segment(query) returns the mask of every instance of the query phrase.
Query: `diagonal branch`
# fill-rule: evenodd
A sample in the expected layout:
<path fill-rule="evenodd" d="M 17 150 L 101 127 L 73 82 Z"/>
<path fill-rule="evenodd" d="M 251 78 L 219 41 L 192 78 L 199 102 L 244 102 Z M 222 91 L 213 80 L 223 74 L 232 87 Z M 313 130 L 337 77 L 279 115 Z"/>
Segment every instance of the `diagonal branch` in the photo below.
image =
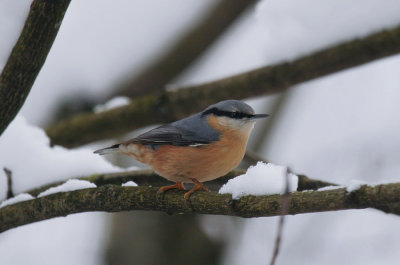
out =
<path fill-rule="evenodd" d="M 386 30 L 363 38 L 340 44 L 293 61 L 265 67 L 209 83 L 179 89 L 159 95 L 150 95 L 133 100 L 130 105 L 97 114 L 91 113 L 81 114 L 58 123 L 48 129 L 47 133 L 51 139 L 53 144 L 58 144 L 69 147 L 77 146 L 102 139 L 111 138 L 141 127 L 152 124 L 169 122 L 186 116 L 190 113 L 198 112 L 207 106 L 221 100 L 232 98 L 239 99 L 277 93 L 284 91 L 293 85 L 356 66 L 400 52 L 400 26 L 390 30 Z"/>
<path fill-rule="evenodd" d="M 55 121 L 64 118 L 70 117 L 79 112 L 84 112 L 92 109 L 97 104 L 106 99 L 121 95 L 125 95 L 134 98 L 156 92 L 163 91 L 165 86 L 170 82 L 177 77 L 203 54 L 223 34 L 224 34 L 237 19 L 257 1 L 254 0 L 220 0 L 215 3 L 205 15 L 191 28 L 176 40 L 169 48 L 146 67 L 138 73 L 131 74 L 138 69 L 131 69 L 129 76 L 134 76 L 119 84 L 101 99 L 86 98 L 69 100 L 60 105 L 53 118 Z"/>
<path fill-rule="evenodd" d="M 183 196 L 184 191 L 172 191 L 165 194 L 164 198 L 158 201 L 155 199 L 158 188 L 152 187 L 124 187 L 113 185 L 105 185 L 97 188 L 79 190 L 62 193 L 58 193 L 7 206 L 0 209 L 0 232 L 23 225 L 52 218 L 76 213 L 97 211 L 114 212 L 136 210 L 142 210 L 161 211 L 169 213 L 192 213 L 236 216 L 249 218 L 251 217 L 272 216 L 280 215 L 282 210 L 282 195 L 246 196 L 234 201 L 229 194 L 219 194 L 215 192 L 197 192 L 191 198 L 191 203 L 185 203 Z M 296 192 L 292 193 L 287 213 L 292 215 L 297 214 L 352 209 L 376 208 L 388 213 L 400 214 L 400 183 L 393 183 L 371 187 L 363 185 L 358 190 L 348 193 L 345 188 L 324 191 Z"/>
<path fill-rule="evenodd" d="M 139 75 L 128 81 L 112 92 L 114 94 L 120 94 L 128 96 L 132 98 L 161 90 L 164 86 L 184 70 L 210 47 L 226 29 L 230 27 L 237 18 L 250 6 L 254 4 L 255 0 L 239 0 L 235 1 L 227 0 L 218 1 L 218 2 L 206 16 L 196 25 L 185 34 L 164 54 L 155 62 L 141 72 Z"/>
<path fill-rule="evenodd" d="M 0 136 L 14 118 L 24 103 L 37 76 L 46 59 L 60 27 L 65 13 L 71 0 L 34 0 L 31 5 L 31 9 L 21 34 L 11 53 L 5 66 L 0 76 Z"/>

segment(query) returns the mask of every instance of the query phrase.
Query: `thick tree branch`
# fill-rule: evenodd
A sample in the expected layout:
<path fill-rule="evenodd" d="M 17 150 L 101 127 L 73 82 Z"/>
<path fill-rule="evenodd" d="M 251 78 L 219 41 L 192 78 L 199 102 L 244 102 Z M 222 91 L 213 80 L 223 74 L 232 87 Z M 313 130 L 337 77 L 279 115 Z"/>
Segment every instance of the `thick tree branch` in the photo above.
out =
<path fill-rule="evenodd" d="M 38 74 L 46 59 L 47 55 L 50 50 L 69 4 L 71 0 L 36 0 L 32 3 L 30 11 L 21 34 L 0 76 L 0 136 L 14 118 L 25 101 Z"/>
<path fill-rule="evenodd" d="M 215 192 L 198 192 L 191 196 L 191 203 L 185 203 L 183 196 L 184 191 L 170 191 L 159 201 L 155 200 L 158 187 L 124 187 L 113 185 L 105 185 L 100 187 L 55 194 L 7 206 L 0 209 L 0 232 L 23 225 L 60 216 L 64 216 L 75 213 L 97 211 L 114 212 L 136 210 L 142 210 L 163 211 L 169 213 L 190 213 L 224 215 L 243 217 L 275 216 L 281 214 L 282 204 L 282 195 L 256 196 L 246 196 L 234 201 L 229 194 L 219 194 Z M 299 192 L 292 193 L 287 213 L 291 215 L 306 213 L 353 209 L 376 208 L 388 213 L 400 214 L 400 183 L 371 186 L 362 186 L 359 190 L 348 193 L 345 188 L 323 191 Z"/>
<path fill-rule="evenodd" d="M 129 181 L 133 181 L 140 186 L 154 186 L 158 187 L 172 184 L 167 180 L 159 176 L 152 169 L 142 169 L 144 170 L 139 170 L 105 174 L 96 174 L 91 176 L 81 177 L 78 179 L 90 181 L 98 186 L 97 187 L 112 184 L 117 186 Z M 314 190 L 328 186 L 336 186 L 337 184 L 322 181 L 309 178 L 303 175 L 299 175 L 299 178 L 297 191 Z M 211 190 L 216 192 L 229 180 L 246 172 L 243 170 L 234 170 L 224 176 L 208 182 L 203 183 Z M 27 191 L 25 191 L 33 196 L 37 196 L 40 193 L 50 188 L 63 184 L 66 181 L 61 181 L 59 182 L 53 183 L 34 189 Z M 185 184 L 189 186 L 191 184 Z"/>
<path fill-rule="evenodd" d="M 400 26 L 391 30 L 387 30 L 329 48 L 291 62 L 265 67 L 210 83 L 178 89 L 174 91 L 167 92 L 161 95 L 151 95 L 133 100 L 130 105 L 97 114 L 91 113 L 82 114 L 60 122 L 49 128 L 47 132 L 53 143 L 71 147 L 77 146 L 94 141 L 114 137 L 138 128 L 152 124 L 169 122 L 186 116 L 190 113 L 198 112 L 207 106 L 218 101 L 231 98 L 240 99 L 282 92 L 293 85 L 342 70 L 395 54 L 400 52 Z"/>

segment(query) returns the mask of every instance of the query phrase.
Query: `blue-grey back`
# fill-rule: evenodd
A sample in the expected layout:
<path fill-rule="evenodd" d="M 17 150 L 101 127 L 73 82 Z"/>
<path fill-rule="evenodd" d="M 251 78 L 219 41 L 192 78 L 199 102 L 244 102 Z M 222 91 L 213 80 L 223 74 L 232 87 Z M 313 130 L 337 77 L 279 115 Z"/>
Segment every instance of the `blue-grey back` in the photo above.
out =
<path fill-rule="evenodd" d="M 194 142 L 200 140 L 207 142 L 213 142 L 219 140 L 220 136 L 219 132 L 209 125 L 206 117 L 201 117 L 200 113 L 196 114 L 181 120 L 171 123 L 172 126 L 178 128 L 182 131 L 185 138 Z"/>
<path fill-rule="evenodd" d="M 201 116 L 200 114 L 196 114 L 187 118 L 168 124 L 157 127 L 133 139 L 124 142 L 124 144 L 135 143 L 139 143 L 145 145 L 149 145 L 156 149 L 160 145 L 190 146 L 191 145 L 202 145 L 211 143 L 219 140 L 220 134 L 217 130 L 213 129 L 207 122 L 206 118 Z"/>

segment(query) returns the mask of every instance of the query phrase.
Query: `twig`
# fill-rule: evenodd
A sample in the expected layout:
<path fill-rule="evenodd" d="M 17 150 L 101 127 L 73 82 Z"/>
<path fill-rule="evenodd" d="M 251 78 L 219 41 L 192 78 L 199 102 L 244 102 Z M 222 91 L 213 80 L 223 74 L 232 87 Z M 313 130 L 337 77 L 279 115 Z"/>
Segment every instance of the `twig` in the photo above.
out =
<path fill-rule="evenodd" d="M 8 169 L 4 167 L 3 169 L 6 175 L 7 179 L 7 193 L 6 198 L 8 199 L 14 197 L 14 194 L 12 190 L 12 174 L 11 170 Z"/>
<path fill-rule="evenodd" d="M 273 253 L 270 263 L 270 265 L 274 265 L 279 254 L 280 247 L 281 243 L 284 224 L 286 214 L 288 213 L 290 197 L 290 195 L 289 178 L 290 170 L 287 166 L 285 176 L 285 189 L 284 193 L 282 197 L 282 205 L 281 214 L 279 218 L 278 230 Z"/>
<path fill-rule="evenodd" d="M 21 34 L 11 53 L 5 66 L 0 76 L 0 136 L 14 118 L 24 103 L 37 76 L 46 59 L 48 53 L 58 32 L 65 13 L 71 0 L 55 0 L 51 1 L 45 0 L 33 0 L 29 14 Z"/>
<path fill-rule="evenodd" d="M 283 92 L 291 86 L 303 82 L 378 59 L 395 54 L 400 52 L 400 26 L 391 30 L 387 30 L 329 48 L 301 58 L 292 62 L 283 63 L 273 66 L 269 66 L 206 84 L 181 88 L 174 91 L 167 92 L 161 95 L 152 95 L 132 100 L 130 105 L 97 114 L 92 113 L 82 114 L 60 122 L 49 128 L 47 132 L 53 144 L 58 144 L 69 147 L 77 146 L 98 140 L 114 137 L 138 128 L 152 124 L 169 122 L 185 117 L 189 114 L 200 111 L 209 105 L 221 100 L 232 98 L 240 99 Z"/>

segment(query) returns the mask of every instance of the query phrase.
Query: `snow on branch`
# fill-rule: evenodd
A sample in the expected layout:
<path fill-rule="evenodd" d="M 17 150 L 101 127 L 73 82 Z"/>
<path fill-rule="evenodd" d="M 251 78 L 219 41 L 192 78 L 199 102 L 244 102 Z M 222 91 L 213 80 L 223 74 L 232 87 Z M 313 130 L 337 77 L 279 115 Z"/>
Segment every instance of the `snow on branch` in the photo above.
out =
<path fill-rule="evenodd" d="M 282 204 L 282 195 L 264 195 L 258 196 L 250 195 L 244 196 L 236 200 L 232 199 L 231 194 L 219 194 L 215 192 L 199 192 L 192 195 L 190 203 L 185 203 L 182 191 L 175 191 L 167 192 L 161 200 L 155 200 L 158 187 L 124 187 L 109 184 L 99 187 L 58 193 L 6 206 L 0 209 L 0 233 L 12 228 L 56 217 L 64 216 L 75 213 L 98 211 L 111 212 L 138 210 L 163 211 L 170 214 L 179 213 L 226 215 L 250 218 L 251 217 L 276 216 L 281 214 Z M 290 194 L 290 200 L 287 213 L 291 215 L 306 213 L 353 209 L 375 208 L 388 213 L 400 214 L 400 183 L 378 185 L 373 187 L 365 185 L 351 192 L 347 192 L 345 188 L 341 188 L 322 191 L 316 191 L 294 192 Z"/>
<path fill-rule="evenodd" d="M 87 113 L 78 115 L 60 122 L 49 128 L 47 132 L 53 143 L 69 147 L 77 146 L 98 140 L 114 137 L 138 128 L 152 124 L 169 122 L 185 117 L 190 113 L 198 112 L 207 106 L 221 100 L 231 98 L 240 99 L 282 92 L 293 85 L 356 66 L 400 52 L 400 26 L 390 30 L 385 30 L 368 36 L 364 38 L 346 42 L 300 58 L 292 62 L 286 62 L 272 66 L 268 66 L 213 82 L 189 87 L 179 88 L 161 94 L 155 94 L 133 99 L 129 105 L 121 107 L 100 113 Z"/>
<path fill-rule="evenodd" d="M 167 180 L 159 176 L 152 169 L 144 169 L 142 170 L 138 170 L 121 172 L 104 174 L 96 174 L 89 176 L 79 178 L 79 179 L 88 181 L 96 185 L 97 187 L 111 184 L 114 185 L 121 185 L 130 181 L 132 181 L 140 186 L 154 186 L 158 187 L 172 184 Z M 316 190 L 323 187 L 329 187 L 336 186 L 336 184 L 319 180 L 312 179 L 302 175 L 298 175 L 297 187 L 297 191 Z M 203 183 L 211 190 L 217 191 L 230 180 L 246 172 L 242 170 L 234 170 L 224 176 L 208 182 Z M 25 192 L 35 196 L 53 187 L 63 184 L 63 181 L 53 183 L 34 189 Z"/>
<path fill-rule="evenodd" d="M 52 45 L 60 27 L 65 13 L 71 0 L 33 0 L 29 14 L 21 34 L 11 53 L 5 66 L 0 76 L 0 118 L 0 136 L 14 118 L 24 103 L 37 76 L 46 59 Z"/>

